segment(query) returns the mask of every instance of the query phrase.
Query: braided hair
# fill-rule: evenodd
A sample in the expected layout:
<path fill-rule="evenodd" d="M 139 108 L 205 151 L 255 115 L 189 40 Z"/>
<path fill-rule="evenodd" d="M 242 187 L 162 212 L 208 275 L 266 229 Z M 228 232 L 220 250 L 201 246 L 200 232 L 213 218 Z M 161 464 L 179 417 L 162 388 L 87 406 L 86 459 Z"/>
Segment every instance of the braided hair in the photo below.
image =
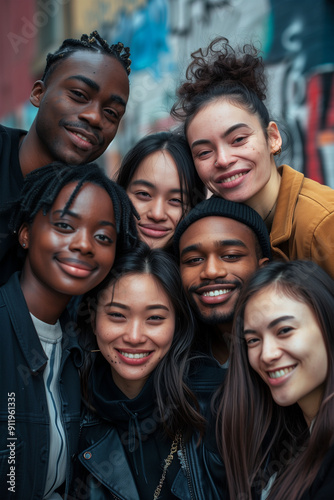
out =
<path fill-rule="evenodd" d="M 122 250 L 131 246 L 135 246 L 137 242 L 137 232 L 135 220 L 138 215 L 124 189 L 108 178 L 97 164 L 93 163 L 78 165 L 69 165 L 58 162 L 54 162 L 30 172 L 25 178 L 19 199 L 10 207 L 9 230 L 16 233 L 24 222 L 31 223 L 39 211 L 43 210 L 44 216 L 48 213 L 62 188 L 70 183 L 78 181 L 63 210 L 63 214 L 68 210 L 84 183 L 92 183 L 100 186 L 107 191 L 112 201 L 114 210 L 117 235 L 117 248 Z"/>
<path fill-rule="evenodd" d="M 130 51 L 129 47 L 125 47 L 120 41 L 116 44 L 109 45 L 106 40 L 103 39 L 95 29 L 89 36 L 87 34 L 83 34 L 80 39 L 65 39 L 59 49 L 54 52 L 47 55 L 46 66 L 41 80 L 46 83 L 47 80 L 55 68 L 57 63 L 65 59 L 77 51 L 84 50 L 94 51 L 112 56 L 120 62 L 129 76 L 130 72 L 130 67 L 131 63 L 130 56 Z"/>

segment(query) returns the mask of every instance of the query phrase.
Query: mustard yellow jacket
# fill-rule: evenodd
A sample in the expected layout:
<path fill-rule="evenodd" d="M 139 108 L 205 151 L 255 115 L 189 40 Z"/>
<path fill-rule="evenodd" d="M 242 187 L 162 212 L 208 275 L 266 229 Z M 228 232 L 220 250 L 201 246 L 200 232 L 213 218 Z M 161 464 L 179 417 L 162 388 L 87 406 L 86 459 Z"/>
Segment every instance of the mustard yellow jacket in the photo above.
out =
<path fill-rule="evenodd" d="M 329 187 L 307 178 L 301 173 L 286 165 L 282 165 L 278 170 L 282 178 L 276 210 L 270 235 L 270 240 L 274 259 L 282 259 L 286 260 L 305 259 L 314 261 L 334 278 L 334 190 Z"/>

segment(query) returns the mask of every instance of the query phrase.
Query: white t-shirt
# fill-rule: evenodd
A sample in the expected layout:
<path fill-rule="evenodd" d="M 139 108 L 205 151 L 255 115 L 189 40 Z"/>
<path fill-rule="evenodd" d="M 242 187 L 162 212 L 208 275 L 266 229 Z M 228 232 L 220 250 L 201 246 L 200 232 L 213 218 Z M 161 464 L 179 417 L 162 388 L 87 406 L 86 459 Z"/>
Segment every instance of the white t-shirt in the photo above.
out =
<path fill-rule="evenodd" d="M 45 353 L 48 359 L 43 375 L 50 422 L 50 441 L 48 465 L 48 470 L 44 498 L 50 500 L 57 500 L 61 498 L 58 494 L 53 492 L 65 481 L 66 473 L 67 443 L 61 416 L 61 407 L 58 382 L 62 352 L 61 342 L 62 340 L 62 333 L 61 326 L 59 321 L 54 325 L 46 323 L 38 319 L 31 314 L 32 320 Z"/>

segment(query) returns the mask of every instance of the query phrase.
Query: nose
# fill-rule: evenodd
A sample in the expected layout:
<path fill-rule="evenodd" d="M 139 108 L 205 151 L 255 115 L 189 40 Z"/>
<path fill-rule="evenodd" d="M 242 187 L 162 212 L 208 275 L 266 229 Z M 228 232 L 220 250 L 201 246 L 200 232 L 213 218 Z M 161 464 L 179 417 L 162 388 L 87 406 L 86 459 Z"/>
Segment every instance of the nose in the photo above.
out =
<path fill-rule="evenodd" d="M 225 262 L 215 255 L 212 255 L 207 258 L 202 267 L 200 274 L 200 279 L 215 279 L 219 277 L 224 277 L 228 274 Z"/>
<path fill-rule="evenodd" d="M 90 102 L 81 110 L 79 114 L 79 118 L 87 122 L 92 126 L 96 128 L 102 128 L 102 111 L 100 107 L 98 102 Z"/>
<path fill-rule="evenodd" d="M 227 168 L 233 164 L 234 163 L 232 155 L 230 150 L 228 146 L 222 146 L 217 150 L 217 154 L 215 163 L 215 167 L 222 168 Z"/>
<path fill-rule="evenodd" d="M 265 364 L 269 364 L 273 361 L 278 360 L 281 354 L 281 353 L 277 339 L 273 336 L 269 334 L 264 334 L 262 341 L 261 358 L 261 359 Z"/>
<path fill-rule="evenodd" d="M 159 221 L 166 220 L 167 218 L 166 210 L 165 205 L 165 201 L 163 198 L 159 197 L 154 197 L 150 202 L 149 210 L 148 213 L 148 217 L 154 220 L 155 221 Z"/>
<path fill-rule="evenodd" d="M 141 344 L 145 342 L 146 338 L 142 323 L 142 322 L 138 320 L 134 320 L 129 323 L 127 328 L 126 333 L 124 336 L 124 341 L 130 344 L 135 345 Z"/>
<path fill-rule="evenodd" d="M 87 230 L 83 228 L 80 229 L 73 235 L 69 247 L 71 251 L 75 252 L 79 252 L 85 255 L 89 254 L 93 255 L 94 251 L 93 238 Z"/>

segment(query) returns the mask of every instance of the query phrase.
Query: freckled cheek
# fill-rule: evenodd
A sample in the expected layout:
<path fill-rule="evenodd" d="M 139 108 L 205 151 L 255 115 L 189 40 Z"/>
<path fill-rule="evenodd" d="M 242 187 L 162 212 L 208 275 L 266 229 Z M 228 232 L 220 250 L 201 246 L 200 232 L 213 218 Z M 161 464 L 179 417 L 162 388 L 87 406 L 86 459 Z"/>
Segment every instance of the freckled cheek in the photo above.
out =
<path fill-rule="evenodd" d="M 97 339 L 98 346 L 100 350 L 102 355 L 110 364 L 114 364 L 119 363 L 119 360 L 117 354 L 114 349 L 113 346 L 112 339 Z"/>
<path fill-rule="evenodd" d="M 174 225 L 174 230 L 180 220 L 182 216 L 182 209 L 181 207 L 177 209 L 170 214 L 170 217 Z"/>
<path fill-rule="evenodd" d="M 112 344 L 115 340 L 116 336 L 114 331 L 110 331 L 110 325 L 106 322 L 102 321 L 96 323 L 96 328 L 95 333 L 97 342 L 100 348 L 109 349 Z"/>
<path fill-rule="evenodd" d="M 198 174 L 202 180 L 202 181 L 206 181 L 210 180 L 213 175 L 214 171 L 214 167 L 209 165 L 205 166 L 194 163 Z"/>

